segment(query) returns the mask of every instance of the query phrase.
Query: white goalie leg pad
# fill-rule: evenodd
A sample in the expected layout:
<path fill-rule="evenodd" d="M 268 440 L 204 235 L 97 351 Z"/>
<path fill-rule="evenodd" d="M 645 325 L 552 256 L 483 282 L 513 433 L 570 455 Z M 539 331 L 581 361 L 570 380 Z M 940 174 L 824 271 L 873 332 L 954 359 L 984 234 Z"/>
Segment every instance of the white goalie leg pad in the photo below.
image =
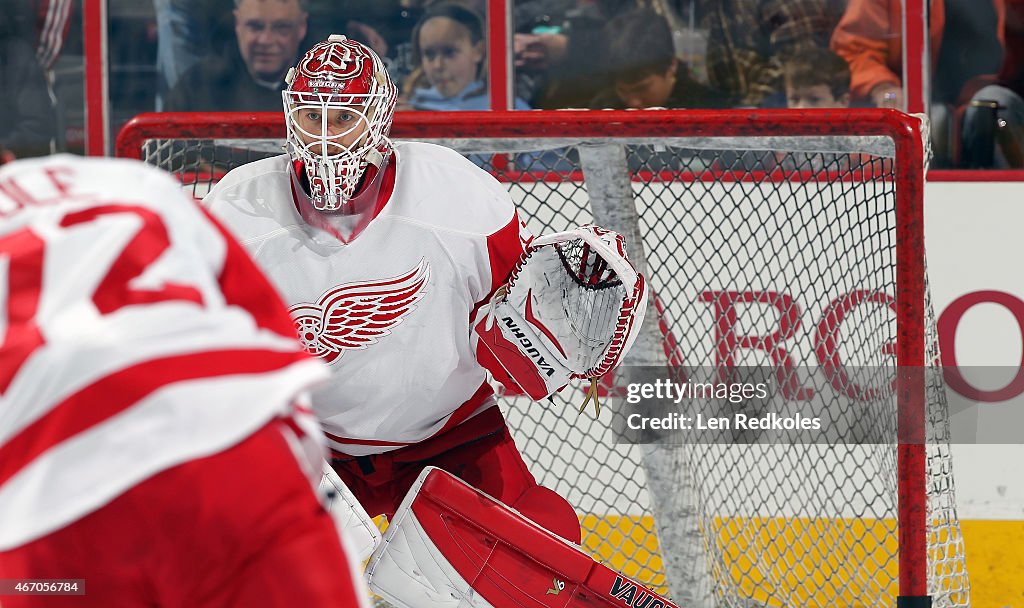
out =
<path fill-rule="evenodd" d="M 368 563 L 365 571 L 366 579 L 372 591 L 399 608 L 491 608 L 491 604 L 474 593 L 471 586 L 437 549 L 427 532 L 422 528 L 410 509 L 425 479 L 426 469 L 413 485 L 395 514 L 394 521 L 390 522 L 383 541 Z"/>
<path fill-rule="evenodd" d="M 359 562 L 366 560 L 381 543 L 382 536 L 372 519 L 330 465 L 324 461 L 323 474 L 318 491 L 323 500 L 325 507 L 331 514 L 337 527 L 344 531 Z"/>
<path fill-rule="evenodd" d="M 575 608 L 592 607 L 677 608 L 645 587 L 593 560 L 588 553 L 542 528 L 509 507 L 439 469 L 429 467 L 423 471 L 407 495 L 365 570 L 370 589 L 399 608 L 504 608 L 536 606 Z"/>

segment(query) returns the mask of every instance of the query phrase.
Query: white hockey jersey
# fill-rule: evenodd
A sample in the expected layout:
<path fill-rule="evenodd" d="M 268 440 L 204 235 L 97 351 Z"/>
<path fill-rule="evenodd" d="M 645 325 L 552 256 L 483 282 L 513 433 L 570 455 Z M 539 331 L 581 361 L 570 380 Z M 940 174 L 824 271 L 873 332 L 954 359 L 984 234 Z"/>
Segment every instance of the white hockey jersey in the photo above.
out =
<path fill-rule="evenodd" d="M 386 202 L 361 233 L 347 243 L 303 220 L 298 210 L 302 199 L 292 194 L 294 168 L 287 155 L 257 161 L 228 172 L 203 202 L 238 237 L 287 301 L 302 341 L 331 367 L 331 380 L 313 392 L 313 407 L 334 449 L 355 456 L 385 452 L 422 441 L 465 420 L 496 403 L 484 369 L 477 363 L 471 343 L 470 317 L 475 308 L 507 278 L 529 237 L 506 190 L 498 181 L 451 149 L 424 143 L 396 142 L 393 190 L 383 186 L 379 199 Z"/>
<path fill-rule="evenodd" d="M 0 550 L 14 548 L 70 523 L 104 505 L 144 479 L 183 462 L 231 447 L 277 416 L 292 413 L 296 398 L 327 375 L 323 365 L 308 355 L 294 338 L 293 326 L 282 303 L 248 256 L 167 174 L 133 161 L 62 156 L 17 162 L 0 169 Z"/>

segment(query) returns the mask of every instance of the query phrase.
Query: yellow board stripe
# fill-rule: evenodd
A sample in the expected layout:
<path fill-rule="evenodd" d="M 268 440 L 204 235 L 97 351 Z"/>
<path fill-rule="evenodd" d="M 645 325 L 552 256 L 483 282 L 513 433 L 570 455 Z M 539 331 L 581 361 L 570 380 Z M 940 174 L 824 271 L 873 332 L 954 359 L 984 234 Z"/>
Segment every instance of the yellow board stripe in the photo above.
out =
<path fill-rule="evenodd" d="M 667 594 L 667 587 L 656 534 L 652 517 L 606 516 L 586 515 L 580 518 L 583 531 L 583 548 L 601 562 L 662 594 Z"/>
<path fill-rule="evenodd" d="M 746 596 L 766 602 L 770 591 L 800 598 L 803 606 L 857 606 L 862 595 L 870 591 L 873 595 L 883 590 L 895 598 L 897 581 L 896 548 L 895 523 L 890 521 L 730 519 L 717 521 L 719 546 L 728 555 L 732 566 L 729 576 L 742 584 Z M 971 586 L 971 607 L 976 608 L 1024 608 L 1024 521 L 961 520 Z M 668 592 L 652 517 L 586 515 L 581 518 L 585 549 L 611 567 L 664 594 Z M 849 580 L 841 566 L 850 558 L 879 564 L 871 580 Z M 749 557 L 755 549 L 759 550 L 767 563 L 774 564 L 767 572 L 777 586 L 773 587 Z M 777 546 L 787 547 L 786 551 L 773 550 Z"/>

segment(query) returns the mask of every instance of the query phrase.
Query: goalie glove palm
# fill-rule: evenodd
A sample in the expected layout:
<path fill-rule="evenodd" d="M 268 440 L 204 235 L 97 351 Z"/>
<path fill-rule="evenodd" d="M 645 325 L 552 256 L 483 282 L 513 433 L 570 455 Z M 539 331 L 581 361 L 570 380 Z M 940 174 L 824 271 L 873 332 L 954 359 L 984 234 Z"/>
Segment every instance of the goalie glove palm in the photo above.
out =
<path fill-rule="evenodd" d="M 625 257 L 622 236 L 595 226 L 584 226 L 573 231 L 540 237 L 534 241 L 514 271 L 507 285 L 497 291 L 474 328 L 478 338 L 477 359 L 507 388 L 520 389 L 535 400 L 549 396 L 566 385 L 570 378 L 596 378 L 611 369 L 628 349 L 641 323 L 646 300 L 645 283 Z"/>

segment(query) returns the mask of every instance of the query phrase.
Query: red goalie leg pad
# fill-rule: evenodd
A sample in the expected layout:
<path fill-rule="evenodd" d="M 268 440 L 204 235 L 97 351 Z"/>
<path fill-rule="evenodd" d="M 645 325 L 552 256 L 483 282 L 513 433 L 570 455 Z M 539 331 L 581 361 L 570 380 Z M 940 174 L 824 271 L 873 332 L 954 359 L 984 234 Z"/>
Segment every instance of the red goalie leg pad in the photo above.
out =
<path fill-rule="evenodd" d="M 580 548 L 561 539 L 507 506 L 480 492 L 442 470 L 428 469 L 421 487 L 411 504 L 412 514 L 438 550 L 473 590 L 497 608 L 531 606 L 543 606 L 565 608 L 603 606 L 607 608 L 677 608 L 674 604 L 652 592 L 643 586 L 597 562 Z"/>
<path fill-rule="evenodd" d="M 579 520 L 573 508 L 565 499 L 553 491 L 545 487 L 537 485 L 526 490 L 512 506 L 518 511 L 546 529 L 565 539 L 577 544 L 581 543 L 581 530 Z"/>

